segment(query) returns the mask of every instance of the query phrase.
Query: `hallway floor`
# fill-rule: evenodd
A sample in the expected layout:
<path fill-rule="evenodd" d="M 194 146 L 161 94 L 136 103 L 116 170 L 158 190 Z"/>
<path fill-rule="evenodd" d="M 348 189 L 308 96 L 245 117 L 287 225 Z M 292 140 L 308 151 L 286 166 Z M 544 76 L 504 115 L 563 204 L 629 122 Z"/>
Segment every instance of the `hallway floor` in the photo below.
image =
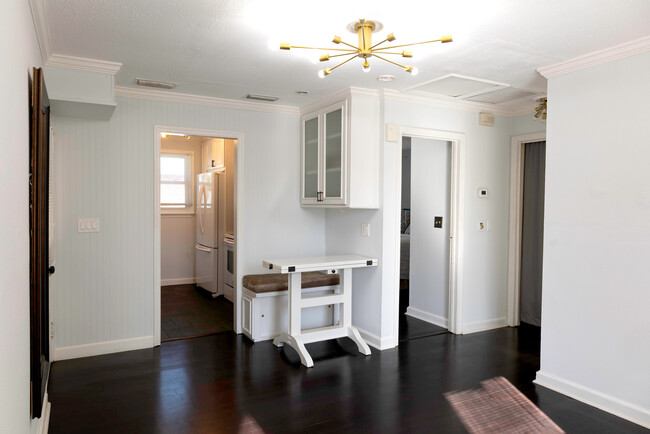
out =
<path fill-rule="evenodd" d="M 447 329 L 430 323 L 407 315 L 405 313 L 409 304 L 409 279 L 400 279 L 399 320 L 399 341 L 400 343 L 408 340 L 448 333 Z"/>
<path fill-rule="evenodd" d="M 215 298 L 208 292 L 191 284 L 181 285 L 165 286 L 161 288 L 161 341 L 166 341 L 206 335 L 233 330 L 233 304 L 222 296 Z"/>
<path fill-rule="evenodd" d="M 278 433 L 363 432 L 462 433 L 467 431 L 442 393 L 479 387 L 481 381 L 499 376 L 506 378 L 563 429 L 569 433 L 647 433 L 644 428 L 532 383 L 539 366 L 539 329 L 532 327 L 499 329 L 467 335 L 444 334 L 406 341 L 393 349 L 379 351 L 373 348 L 370 357 L 361 355 L 352 341 L 345 339 L 307 344 L 316 365 L 310 370 L 301 365 L 297 354 L 291 348 L 278 349 L 269 341 L 254 343 L 244 337 L 228 332 L 199 338 L 163 343 L 161 347 L 86 358 L 53 362 L 49 386 L 49 398 L 52 405 L 50 433 L 199 433 L 271 432 Z"/>

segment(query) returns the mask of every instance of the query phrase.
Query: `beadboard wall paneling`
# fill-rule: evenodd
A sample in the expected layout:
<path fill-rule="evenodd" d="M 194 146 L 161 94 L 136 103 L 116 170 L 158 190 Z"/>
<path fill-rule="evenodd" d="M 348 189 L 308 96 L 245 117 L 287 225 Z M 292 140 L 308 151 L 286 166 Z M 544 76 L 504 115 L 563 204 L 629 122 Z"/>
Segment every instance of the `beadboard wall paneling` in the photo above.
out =
<path fill-rule="evenodd" d="M 56 348 L 134 338 L 153 335 L 154 152 L 153 147 L 153 125 L 162 125 L 239 132 L 244 135 L 243 182 L 243 239 L 237 241 L 244 248 L 243 269 L 245 274 L 263 272 L 262 258 L 325 254 L 325 210 L 303 209 L 299 206 L 300 126 L 298 115 L 118 97 L 116 111 L 108 122 L 53 116 L 53 123 L 57 137 L 57 162 L 61 170 L 57 179 L 60 189 L 57 256 L 57 279 L 52 298 L 56 333 L 53 344 Z M 78 217 L 99 217 L 101 232 L 81 234 L 77 232 Z"/>

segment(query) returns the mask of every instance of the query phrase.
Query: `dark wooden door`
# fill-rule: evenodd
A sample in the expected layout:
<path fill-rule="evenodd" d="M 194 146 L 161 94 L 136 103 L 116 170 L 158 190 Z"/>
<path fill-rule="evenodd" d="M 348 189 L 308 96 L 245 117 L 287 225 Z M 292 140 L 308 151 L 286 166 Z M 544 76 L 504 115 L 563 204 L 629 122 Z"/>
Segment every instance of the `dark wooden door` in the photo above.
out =
<path fill-rule="evenodd" d="M 49 289 L 49 274 L 55 270 L 48 270 L 48 258 L 49 202 L 48 197 L 49 167 L 50 108 L 41 68 L 34 68 L 30 96 L 30 192 L 30 309 L 31 353 L 30 357 L 31 393 L 31 410 L 32 418 L 39 418 L 41 414 L 49 370 L 49 337 L 48 333 Z"/>

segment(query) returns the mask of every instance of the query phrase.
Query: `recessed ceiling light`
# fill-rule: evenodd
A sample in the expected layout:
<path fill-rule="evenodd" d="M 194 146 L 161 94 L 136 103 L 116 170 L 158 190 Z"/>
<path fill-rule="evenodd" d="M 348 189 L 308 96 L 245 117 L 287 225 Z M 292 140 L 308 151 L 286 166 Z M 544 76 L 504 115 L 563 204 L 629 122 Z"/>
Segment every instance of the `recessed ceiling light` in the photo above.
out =
<path fill-rule="evenodd" d="M 377 79 L 378 81 L 387 82 L 393 81 L 395 78 L 395 76 L 389 74 L 385 74 L 377 77 Z"/>

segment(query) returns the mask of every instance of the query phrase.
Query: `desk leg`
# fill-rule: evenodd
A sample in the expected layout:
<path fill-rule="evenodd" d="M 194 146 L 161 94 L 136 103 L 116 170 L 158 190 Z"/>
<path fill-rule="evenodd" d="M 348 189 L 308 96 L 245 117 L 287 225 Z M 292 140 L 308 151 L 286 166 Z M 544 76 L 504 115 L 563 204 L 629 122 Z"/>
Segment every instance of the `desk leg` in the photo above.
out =
<path fill-rule="evenodd" d="M 289 329 L 288 333 L 283 333 L 272 341 L 278 347 L 282 347 L 285 343 L 292 347 L 297 352 L 301 359 L 301 363 L 307 367 L 313 367 L 313 361 L 302 341 L 301 336 L 301 273 L 289 273 L 289 292 L 288 296 L 289 306 Z"/>
<path fill-rule="evenodd" d="M 351 306 L 352 302 L 352 296 L 351 292 L 352 282 L 352 269 L 347 268 L 341 270 L 341 278 L 340 287 L 344 295 L 344 299 L 342 316 L 343 326 L 347 329 L 348 337 L 355 342 L 358 348 L 359 352 L 365 355 L 370 355 L 371 352 L 368 346 L 360 335 L 357 329 L 351 324 L 352 310 Z"/>

